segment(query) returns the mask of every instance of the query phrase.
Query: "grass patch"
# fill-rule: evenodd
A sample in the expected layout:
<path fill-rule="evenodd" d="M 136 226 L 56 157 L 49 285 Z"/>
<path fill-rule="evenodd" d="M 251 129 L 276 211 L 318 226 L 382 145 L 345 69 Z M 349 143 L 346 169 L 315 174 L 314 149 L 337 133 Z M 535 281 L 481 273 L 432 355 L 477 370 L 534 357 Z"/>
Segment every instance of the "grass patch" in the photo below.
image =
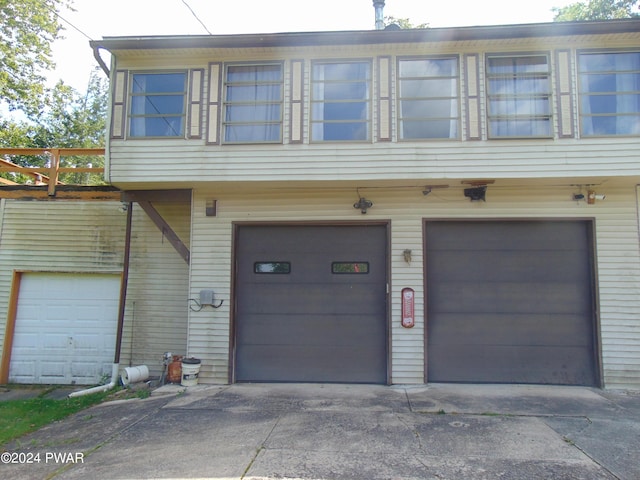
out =
<path fill-rule="evenodd" d="M 10 400 L 0 402 L 0 446 L 23 435 L 36 430 L 52 422 L 59 420 L 105 400 L 113 392 L 101 392 L 74 398 L 57 399 L 43 398 L 49 392 L 44 392 L 39 396 L 34 398 L 22 400 Z"/>

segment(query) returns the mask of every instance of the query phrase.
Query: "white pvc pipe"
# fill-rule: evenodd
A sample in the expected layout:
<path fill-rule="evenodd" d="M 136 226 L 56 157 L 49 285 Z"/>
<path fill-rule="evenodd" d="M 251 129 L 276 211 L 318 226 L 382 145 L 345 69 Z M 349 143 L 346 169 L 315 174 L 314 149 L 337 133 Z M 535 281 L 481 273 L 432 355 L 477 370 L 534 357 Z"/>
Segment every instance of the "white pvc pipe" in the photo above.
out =
<path fill-rule="evenodd" d="M 67 396 L 70 398 L 82 396 L 94 393 L 104 392 L 113 388 L 117 385 L 119 370 L 119 364 L 115 363 L 112 366 L 112 374 L 110 383 L 103 385 L 98 386 L 78 391 L 72 392 Z"/>

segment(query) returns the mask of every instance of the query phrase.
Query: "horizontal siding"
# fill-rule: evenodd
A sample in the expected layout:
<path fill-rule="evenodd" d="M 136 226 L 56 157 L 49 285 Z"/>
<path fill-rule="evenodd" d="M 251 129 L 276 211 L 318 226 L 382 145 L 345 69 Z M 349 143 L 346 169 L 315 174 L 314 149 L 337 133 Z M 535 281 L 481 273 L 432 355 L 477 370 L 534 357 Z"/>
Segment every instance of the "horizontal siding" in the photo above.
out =
<path fill-rule="evenodd" d="M 164 352 L 182 355 L 186 354 L 189 267 L 139 206 L 134 203 L 129 281 L 126 303 L 125 328 L 123 334 L 121 365 L 148 365 L 151 375 L 160 375 L 162 371 L 162 357 Z M 190 203 L 168 205 L 160 203 L 154 206 L 185 244 L 189 247 L 190 239 Z"/>
<path fill-rule="evenodd" d="M 1 342 L 4 342 L 5 329 L 13 272 L 20 271 L 75 273 L 120 273 L 122 268 L 125 222 L 126 216 L 118 211 L 119 202 L 78 202 L 74 201 L 54 202 L 30 202 L 10 200 L 3 200 L 0 237 L 0 328 Z"/>
<path fill-rule="evenodd" d="M 576 52 L 582 49 L 597 48 L 638 48 L 640 41 L 638 33 L 570 38 L 509 39 L 465 42 L 439 42 L 435 44 L 404 44 L 265 49 L 261 48 L 183 51 L 179 56 L 176 51 L 119 52 L 120 69 L 186 68 L 206 69 L 210 61 L 233 62 L 284 61 L 283 145 L 206 145 L 205 140 L 146 139 L 112 140 L 107 161 L 110 181 L 118 185 L 174 183 L 177 179 L 188 184 L 199 182 L 354 180 L 410 179 L 419 176 L 435 179 L 476 177 L 507 178 L 579 177 L 605 175 L 636 175 L 640 173 L 636 156 L 640 143 L 640 138 L 578 139 L 566 138 L 526 140 L 487 140 L 486 101 L 486 83 L 484 73 L 484 58 L 487 53 L 540 52 L 549 54 L 554 98 L 558 96 L 556 52 L 560 50 L 568 54 L 574 76 L 571 80 L 573 118 L 569 118 L 577 136 L 578 114 Z M 477 90 L 480 112 L 479 132 L 484 141 L 447 141 L 397 142 L 398 112 L 396 66 L 398 57 L 418 55 L 453 55 L 462 59 L 467 55 L 477 55 L 480 78 Z M 372 64 L 371 143 L 309 144 L 309 120 L 310 76 L 312 61 L 323 58 L 342 59 L 370 59 Z M 392 142 L 377 143 L 378 65 L 376 59 L 381 56 L 389 57 L 393 74 L 391 80 L 391 112 Z M 291 60 L 304 61 L 303 116 L 303 144 L 288 145 L 290 122 L 291 87 L 289 83 Z M 464 138 L 469 115 L 467 101 L 460 99 L 460 138 Z M 559 132 L 560 106 L 553 100 L 552 117 L 555 131 Z M 469 82 L 461 68 L 460 92 L 465 92 Z M 204 98 L 208 98 L 209 78 L 204 78 Z M 202 116 L 203 131 L 207 130 L 205 107 Z"/>
<path fill-rule="evenodd" d="M 358 199 L 355 190 L 308 191 L 303 193 L 280 191 L 247 191 L 242 194 L 218 194 L 202 189 L 195 192 L 193 223 L 191 297 L 204 288 L 213 288 L 226 303 L 216 311 L 190 312 L 188 349 L 189 353 L 203 359 L 202 381 L 208 383 L 224 383 L 228 382 L 230 335 L 230 283 L 232 267 L 232 221 L 338 221 L 391 220 L 391 373 L 393 383 L 422 383 L 424 379 L 424 302 L 422 221 L 429 218 L 596 218 L 597 266 L 604 384 L 609 388 L 640 388 L 640 258 L 638 238 L 638 221 L 634 187 L 599 187 L 598 191 L 607 194 L 606 200 L 592 205 L 570 200 L 577 187 L 529 183 L 525 186 L 490 186 L 486 202 L 471 202 L 463 197 L 462 187 L 435 190 L 428 196 L 423 196 L 420 189 L 361 189 L 360 194 L 373 201 L 374 205 L 365 216 L 351 206 Z M 416 326 L 410 330 L 400 327 L 400 292 L 405 286 L 416 290 Z M 218 216 L 214 218 L 204 216 L 205 198 L 218 198 Z M 404 249 L 412 249 L 411 265 L 404 262 Z"/>
<path fill-rule="evenodd" d="M 451 142 L 384 144 L 335 144 L 283 146 L 207 146 L 190 141 L 146 141 L 112 142 L 111 155 L 111 181 L 118 185 L 137 182 L 160 183 L 178 180 L 189 183 L 206 182 L 350 180 L 365 181 L 377 181 L 389 179 L 406 180 L 418 177 L 434 179 L 457 178 L 530 178 L 559 177 L 618 176 L 640 175 L 640 164 L 637 160 L 637 152 L 640 148 L 640 138 L 590 140 Z"/>
<path fill-rule="evenodd" d="M 2 200 L 0 242 L 0 342 L 4 341 L 8 305 L 13 271 L 105 273 L 121 273 L 123 265 L 126 215 L 120 211 L 121 202 L 80 202 L 72 201 L 32 202 Z M 180 354 L 186 353 L 188 267 L 140 208 L 134 205 L 129 281 L 121 355 L 121 366 L 147 364 L 152 376 L 161 374 L 163 352 L 170 351 Z M 187 246 L 190 239 L 190 204 L 179 204 L 170 206 L 158 205 L 158 209 Z"/>

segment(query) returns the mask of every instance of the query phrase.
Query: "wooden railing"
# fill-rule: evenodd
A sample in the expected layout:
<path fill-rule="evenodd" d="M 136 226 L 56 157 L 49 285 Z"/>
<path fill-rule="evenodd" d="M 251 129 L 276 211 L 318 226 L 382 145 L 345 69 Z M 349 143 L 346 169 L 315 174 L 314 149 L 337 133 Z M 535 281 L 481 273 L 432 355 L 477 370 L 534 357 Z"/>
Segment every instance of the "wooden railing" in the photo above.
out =
<path fill-rule="evenodd" d="M 62 157 L 79 156 L 104 156 L 105 152 L 105 148 L 0 148 L 0 173 L 11 172 L 23 174 L 32 177 L 37 185 L 48 185 L 47 192 L 49 196 L 55 196 L 56 192 L 56 185 L 64 184 L 58 180 L 61 173 L 104 173 L 104 167 L 60 167 L 60 161 Z M 2 157 L 13 156 L 35 156 L 37 155 L 48 155 L 50 159 L 48 166 L 40 167 L 23 167 L 12 162 Z M 0 177 L 0 183 L 11 185 L 16 185 L 17 183 Z"/>

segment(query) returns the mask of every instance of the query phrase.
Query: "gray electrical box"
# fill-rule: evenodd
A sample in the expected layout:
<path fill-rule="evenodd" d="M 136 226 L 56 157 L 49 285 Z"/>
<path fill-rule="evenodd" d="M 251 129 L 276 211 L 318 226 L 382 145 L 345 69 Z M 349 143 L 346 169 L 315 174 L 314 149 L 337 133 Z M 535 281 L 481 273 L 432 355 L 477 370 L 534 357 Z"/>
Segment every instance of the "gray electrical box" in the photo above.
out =
<path fill-rule="evenodd" d="M 215 301 L 215 294 L 213 290 L 201 290 L 200 293 L 200 305 L 214 305 Z"/>

